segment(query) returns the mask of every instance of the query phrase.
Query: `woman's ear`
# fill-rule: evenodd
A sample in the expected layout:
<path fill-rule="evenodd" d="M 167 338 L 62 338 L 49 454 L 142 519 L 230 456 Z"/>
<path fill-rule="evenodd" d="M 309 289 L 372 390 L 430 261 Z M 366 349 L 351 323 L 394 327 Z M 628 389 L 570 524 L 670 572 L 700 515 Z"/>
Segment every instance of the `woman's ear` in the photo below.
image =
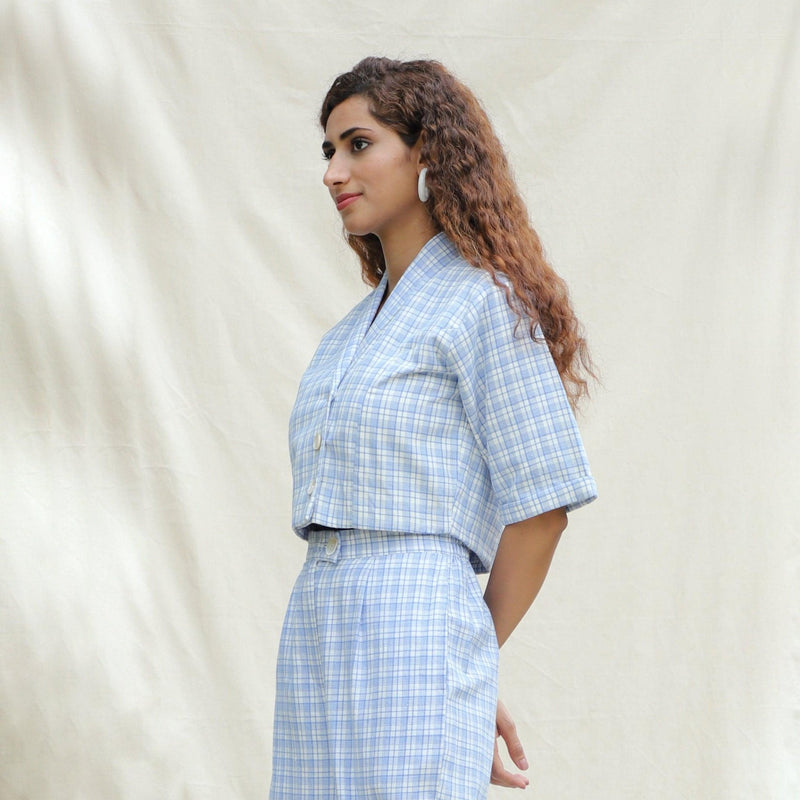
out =
<path fill-rule="evenodd" d="M 424 167 L 426 166 L 421 157 L 425 134 L 423 130 L 414 145 L 412 146 L 411 151 L 412 159 L 415 160 L 415 164 L 418 172 Z"/>

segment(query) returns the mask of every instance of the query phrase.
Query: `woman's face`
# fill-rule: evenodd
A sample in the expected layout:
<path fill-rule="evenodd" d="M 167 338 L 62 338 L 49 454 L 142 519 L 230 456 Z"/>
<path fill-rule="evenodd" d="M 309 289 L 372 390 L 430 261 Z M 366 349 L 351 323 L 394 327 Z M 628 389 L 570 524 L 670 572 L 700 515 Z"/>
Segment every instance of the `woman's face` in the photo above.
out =
<path fill-rule="evenodd" d="M 427 212 L 417 195 L 417 179 L 422 166 L 419 162 L 420 141 L 410 149 L 394 130 L 382 124 L 370 113 L 368 101 L 363 96 L 352 96 L 335 107 L 328 118 L 322 150 L 328 164 L 323 180 L 336 204 L 347 232 L 357 235 L 376 234 L 383 242 L 394 230 L 401 231 L 407 225 L 418 224 L 421 215 L 427 217 Z"/>

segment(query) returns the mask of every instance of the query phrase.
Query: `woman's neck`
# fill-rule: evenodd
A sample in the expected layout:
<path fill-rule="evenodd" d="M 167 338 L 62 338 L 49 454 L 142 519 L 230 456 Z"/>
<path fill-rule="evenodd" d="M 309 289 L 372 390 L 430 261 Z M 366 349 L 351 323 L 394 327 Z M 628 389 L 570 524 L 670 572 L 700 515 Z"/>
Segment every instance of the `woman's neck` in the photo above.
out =
<path fill-rule="evenodd" d="M 426 214 L 424 219 L 420 219 L 401 230 L 396 230 L 379 237 L 382 245 L 387 274 L 387 286 L 386 297 L 391 292 L 398 282 L 411 262 L 424 246 L 438 231 L 430 217 Z"/>

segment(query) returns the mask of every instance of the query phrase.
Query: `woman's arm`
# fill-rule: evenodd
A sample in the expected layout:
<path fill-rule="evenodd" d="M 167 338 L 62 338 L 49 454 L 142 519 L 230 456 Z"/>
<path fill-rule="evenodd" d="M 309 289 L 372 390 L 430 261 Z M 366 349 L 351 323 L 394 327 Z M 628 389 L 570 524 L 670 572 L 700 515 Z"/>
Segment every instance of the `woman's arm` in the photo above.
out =
<path fill-rule="evenodd" d="M 502 535 L 484 594 L 484 598 L 493 618 L 498 643 L 501 647 L 532 604 L 544 581 L 561 534 L 567 525 L 567 513 L 561 508 L 506 526 Z"/>
<path fill-rule="evenodd" d="M 493 618 L 498 642 L 501 647 L 531 605 L 544 581 L 561 534 L 568 524 L 565 509 L 558 509 L 508 526 L 503 532 L 484 596 Z M 498 702 L 497 721 L 497 736 L 503 738 L 513 763 L 520 769 L 527 769 L 528 764 L 513 721 L 502 703 Z M 503 764 L 495 741 L 491 783 L 512 788 L 525 788 L 529 782 L 525 776 L 508 771 Z"/>

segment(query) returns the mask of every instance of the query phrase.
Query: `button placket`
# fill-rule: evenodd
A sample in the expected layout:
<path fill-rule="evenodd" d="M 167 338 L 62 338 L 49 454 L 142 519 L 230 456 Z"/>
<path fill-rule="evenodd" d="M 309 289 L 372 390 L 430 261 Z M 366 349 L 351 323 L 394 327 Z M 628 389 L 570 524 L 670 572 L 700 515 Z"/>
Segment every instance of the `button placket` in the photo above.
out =
<path fill-rule="evenodd" d="M 311 442 L 313 453 L 313 465 L 310 471 L 310 479 L 306 489 L 308 500 L 304 522 L 309 523 L 313 518 L 316 499 L 314 493 L 318 483 L 322 480 L 321 475 L 324 447 L 325 432 L 328 428 L 331 416 L 331 409 L 336 396 L 336 388 L 341 379 L 340 368 L 334 376 L 329 392 L 323 420 L 321 420 L 321 425 L 313 434 Z"/>

